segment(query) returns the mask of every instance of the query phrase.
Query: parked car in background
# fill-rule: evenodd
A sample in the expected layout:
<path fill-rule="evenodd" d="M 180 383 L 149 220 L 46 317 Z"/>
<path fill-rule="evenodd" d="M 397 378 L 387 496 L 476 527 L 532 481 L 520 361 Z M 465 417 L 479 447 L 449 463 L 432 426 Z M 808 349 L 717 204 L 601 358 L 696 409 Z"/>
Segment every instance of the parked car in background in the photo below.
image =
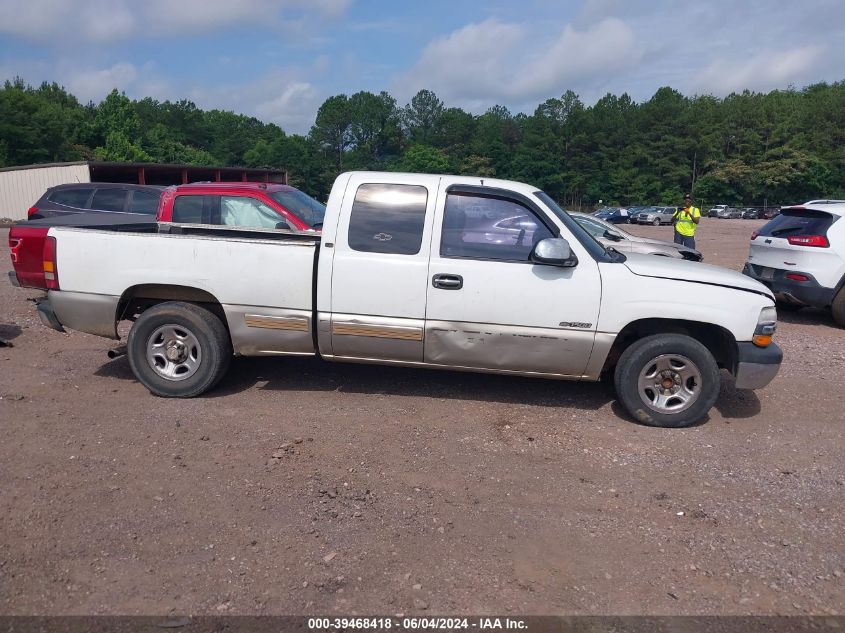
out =
<path fill-rule="evenodd" d="M 758 209 L 754 208 L 747 208 L 743 210 L 742 217 L 744 219 L 758 219 L 759 214 Z"/>
<path fill-rule="evenodd" d="M 834 319 L 838 325 L 845 328 L 845 219 L 845 200 L 814 200 L 800 205 L 783 208 L 780 214 L 752 234 L 748 258 L 742 273 L 763 283 L 773 291 L 779 304 L 785 308 L 815 307 L 832 309 Z"/>
<path fill-rule="evenodd" d="M 631 219 L 626 208 L 614 207 L 606 207 L 596 212 L 594 216 L 613 224 L 631 223 Z"/>
<path fill-rule="evenodd" d="M 28 219 L 38 219 L 91 212 L 104 213 L 126 213 L 155 216 L 157 212 L 161 195 L 165 188 L 160 186 L 119 183 L 69 183 L 48 188 L 38 201 L 28 211 Z"/>
<path fill-rule="evenodd" d="M 716 205 L 708 211 L 708 217 L 724 218 L 730 218 L 732 210 L 728 205 Z"/>
<path fill-rule="evenodd" d="M 183 224 L 200 224 L 262 229 L 285 229 L 297 232 L 317 232 L 321 230 L 326 206 L 297 189 L 287 185 L 267 183 L 232 182 L 233 183 L 215 182 L 187 184 L 169 188 L 163 193 L 157 217 L 159 221 Z"/>
<path fill-rule="evenodd" d="M 625 253 L 637 253 L 684 259 L 691 261 L 702 261 L 703 257 L 699 251 L 671 242 L 637 236 L 627 232 L 620 228 L 598 218 L 583 213 L 571 212 L 570 215 L 591 235 L 605 247 L 611 247 Z"/>
<path fill-rule="evenodd" d="M 780 209 L 776 208 L 765 208 L 762 213 L 762 219 L 771 219 L 775 217 L 780 213 Z"/>
<path fill-rule="evenodd" d="M 652 206 L 654 207 L 646 207 L 635 216 L 634 222 L 638 224 L 650 224 L 656 226 L 663 224 L 672 224 L 672 220 L 674 215 L 677 210 L 677 207 Z"/>
<path fill-rule="evenodd" d="M 744 211 L 743 209 L 735 208 L 731 208 L 730 211 L 729 218 L 732 219 L 742 219 Z"/>

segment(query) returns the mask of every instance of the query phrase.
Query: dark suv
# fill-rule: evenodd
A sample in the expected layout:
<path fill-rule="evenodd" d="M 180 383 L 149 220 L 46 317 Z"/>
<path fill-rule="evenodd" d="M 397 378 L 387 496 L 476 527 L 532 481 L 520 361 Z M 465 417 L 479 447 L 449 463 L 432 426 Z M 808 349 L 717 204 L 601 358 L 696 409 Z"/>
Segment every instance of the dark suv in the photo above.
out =
<path fill-rule="evenodd" d="M 87 212 L 120 213 L 140 214 L 155 217 L 164 187 L 157 186 L 117 183 L 75 183 L 59 185 L 49 188 L 28 212 L 28 219 L 39 219 Z"/>

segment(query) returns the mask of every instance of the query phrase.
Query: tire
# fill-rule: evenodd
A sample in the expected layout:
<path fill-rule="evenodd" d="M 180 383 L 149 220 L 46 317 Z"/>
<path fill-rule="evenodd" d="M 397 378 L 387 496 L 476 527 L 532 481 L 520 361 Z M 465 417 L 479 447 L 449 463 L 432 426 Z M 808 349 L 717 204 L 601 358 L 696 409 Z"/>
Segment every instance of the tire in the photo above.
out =
<path fill-rule="evenodd" d="M 659 218 L 657 218 L 653 220 L 652 224 L 655 226 L 660 226 L 661 222 Z"/>
<path fill-rule="evenodd" d="M 835 323 L 840 327 L 845 328 L 845 286 L 838 291 L 838 292 L 831 304 L 832 314 Z"/>
<path fill-rule="evenodd" d="M 689 336 L 677 334 L 659 334 L 646 337 L 635 342 L 623 352 L 616 367 L 614 382 L 617 395 L 622 405 L 634 419 L 645 425 L 668 428 L 677 428 L 689 426 L 704 419 L 715 403 L 720 389 L 720 373 L 716 361 L 705 346 Z M 662 375 L 665 381 L 672 380 L 670 391 L 661 393 L 661 387 L 655 387 Z"/>
<path fill-rule="evenodd" d="M 231 342 L 227 331 L 218 317 L 207 310 L 194 304 L 178 302 L 165 302 L 148 309 L 141 314 L 129 332 L 127 344 L 127 354 L 131 368 L 135 376 L 152 394 L 163 397 L 187 398 L 197 396 L 214 387 L 226 373 L 232 356 Z"/>

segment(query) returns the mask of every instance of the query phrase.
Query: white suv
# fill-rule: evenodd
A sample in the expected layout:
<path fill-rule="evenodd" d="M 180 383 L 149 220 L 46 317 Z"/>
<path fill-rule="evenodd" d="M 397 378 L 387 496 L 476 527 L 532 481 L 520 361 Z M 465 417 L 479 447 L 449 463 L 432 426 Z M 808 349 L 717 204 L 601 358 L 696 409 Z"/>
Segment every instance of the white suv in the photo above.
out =
<path fill-rule="evenodd" d="M 838 325 L 845 328 L 845 225 L 845 200 L 814 200 L 798 206 L 784 207 L 779 214 L 752 235 L 748 259 L 742 272 L 771 288 L 782 308 L 797 308 L 808 306 L 832 309 L 834 319 Z"/>

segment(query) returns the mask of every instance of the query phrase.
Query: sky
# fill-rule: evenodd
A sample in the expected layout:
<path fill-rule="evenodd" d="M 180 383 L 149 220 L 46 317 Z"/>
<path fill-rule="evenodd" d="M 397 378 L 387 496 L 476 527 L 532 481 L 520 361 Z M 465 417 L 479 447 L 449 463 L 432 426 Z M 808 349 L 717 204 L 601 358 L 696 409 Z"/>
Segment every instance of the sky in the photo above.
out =
<path fill-rule="evenodd" d="M 0 81 L 18 76 L 32 84 L 57 81 L 83 101 L 100 102 L 114 87 L 132 98 L 189 99 L 204 109 L 223 108 L 279 124 L 288 133 L 307 133 L 322 102 L 334 94 L 387 90 L 404 106 L 419 89 L 432 89 L 446 104 L 480 114 L 493 105 L 504 105 L 514 112 L 531 113 L 540 102 L 572 89 L 589 105 L 608 92 L 645 101 L 660 87 L 668 85 L 688 95 L 707 94 L 722 96 L 745 89 L 760 91 L 845 80 L 845 0 L 488 0 L 99 0 L 0 0 Z"/>

